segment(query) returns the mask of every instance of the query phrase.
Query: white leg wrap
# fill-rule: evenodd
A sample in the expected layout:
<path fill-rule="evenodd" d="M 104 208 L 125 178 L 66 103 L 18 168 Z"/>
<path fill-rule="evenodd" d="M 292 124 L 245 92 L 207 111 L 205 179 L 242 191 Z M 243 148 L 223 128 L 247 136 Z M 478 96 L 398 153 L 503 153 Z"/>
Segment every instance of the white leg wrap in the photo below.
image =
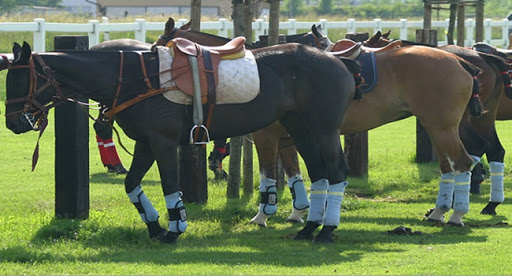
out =
<path fill-rule="evenodd" d="M 267 225 L 266 221 L 269 216 L 264 214 L 259 211 L 258 212 L 250 221 L 250 223 L 254 223 L 259 225 L 263 227 L 266 227 Z"/>
<path fill-rule="evenodd" d="M 305 186 L 302 177 L 299 175 L 295 176 L 288 179 L 288 185 L 292 194 L 292 198 L 293 198 L 292 204 L 294 209 L 301 210 L 305 209 L 309 207 L 309 201 L 307 197 L 307 194 Z"/>
<path fill-rule="evenodd" d="M 340 221 L 340 212 L 345 190 L 345 188 L 348 184 L 348 182 L 341 182 L 341 183 L 330 185 L 328 190 L 327 198 L 326 211 L 323 220 L 323 226 L 338 226 Z"/>
<path fill-rule="evenodd" d="M 438 196 L 436 202 L 436 209 L 439 209 L 439 211 L 446 212 L 450 210 L 452 206 L 455 177 L 454 173 L 450 172 L 451 173 L 442 174 L 439 184 L 439 189 Z"/>
<path fill-rule="evenodd" d="M 260 193 L 261 199 L 259 208 L 259 212 L 268 216 L 275 214 L 277 210 L 277 197 L 276 180 L 268 178 L 264 178 L 260 180 Z"/>
<path fill-rule="evenodd" d="M 489 202 L 500 202 L 500 203 L 504 201 L 504 170 L 505 164 L 500 162 L 491 162 L 489 163 L 490 171 L 491 191 L 490 198 Z"/>
<path fill-rule="evenodd" d="M 141 218 L 143 222 L 148 223 L 157 221 L 159 217 L 159 214 L 147 197 L 143 191 L 140 185 L 131 192 L 126 194 L 130 200 L 135 206 L 139 212 Z"/>
<path fill-rule="evenodd" d="M 470 168 L 470 171 L 472 171 L 476 165 L 480 162 L 481 158 L 481 157 L 476 156 L 472 155 L 469 156 L 473 159 L 473 162 Z"/>
<path fill-rule="evenodd" d="M 329 184 L 327 179 L 321 179 L 311 184 L 310 199 L 310 208 L 307 220 L 318 224 L 322 224 L 325 210 L 326 207 L 327 191 Z"/>
<path fill-rule="evenodd" d="M 471 172 L 463 172 L 455 176 L 454 200 L 453 208 L 454 210 L 465 214 L 469 211 L 469 193 L 471 177 Z"/>
<path fill-rule="evenodd" d="M 308 209 L 304 209 L 300 210 L 293 208 L 291 213 L 287 220 L 289 221 L 301 223 L 304 223 L 303 217 L 306 213 Z"/>
<path fill-rule="evenodd" d="M 169 215 L 169 232 L 182 233 L 186 231 L 187 225 L 186 219 L 187 217 L 185 208 L 181 196 L 184 194 L 180 191 L 169 195 L 164 196 Z"/>

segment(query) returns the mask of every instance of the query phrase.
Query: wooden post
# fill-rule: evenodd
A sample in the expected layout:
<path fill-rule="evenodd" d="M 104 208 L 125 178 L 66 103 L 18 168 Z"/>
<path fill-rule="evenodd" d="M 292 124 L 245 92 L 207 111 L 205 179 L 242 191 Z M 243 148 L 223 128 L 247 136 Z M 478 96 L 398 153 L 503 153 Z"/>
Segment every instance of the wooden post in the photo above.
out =
<path fill-rule="evenodd" d="M 344 135 L 344 150 L 347 161 L 350 168 L 351 169 L 349 175 L 352 177 L 361 177 L 368 174 L 368 131 L 364 131 L 362 132 L 348 135 Z M 351 39 L 357 42 L 363 42 L 369 38 L 369 33 L 346 33 L 345 38 Z"/>
<path fill-rule="evenodd" d="M 465 36 L 465 10 L 464 5 L 463 3 L 459 3 L 457 9 L 457 45 L 463 47 L 465 43 L 464 44 Z"/>
<path fill-rule="evenodd" d="M 426 130 L 422 126 L 418 120 L 416 120 L 416 140 L 417 138 L 416 147 L 416 163 L 423 163 L 432 162 L 437 159 L 436 155 L 432 146 L 431 141 Z M 416 42 L 437 46 L 437 31 L 435 30 L 418 29 L 416 32 Z"/>
<path fill-rule="evenodd" d="M 268 45 L 273 45 L 278 44 L 279 38 L 279 21 L 280 1 L 278 0 L 268 0 L 270 6 L 269 9 L 269 26 L 268 41 Z"/>
<path fill-rule="evenodd" d="M 190 145 L 183 145 L 178 147 L 178 180 L 180 188 L 183 193 L 183 199 L 185 202 L 198 203 L 203 203 L 207 202 L 208 197 L 207 178 L 206 147 L 202 145 L 188 144 Z M 191 14 L 190 14 L 192 22 L 191 29 L 196 31 L 200 31 L 201 7 L 201 0 L 192 0 L 191 5 Z"/>
<path fill-rule="evenodd" d="M 431 29 L 431 19 L 432 13 L 431 15 L 432 5 L 430 1 L 424 1 L 424 13 L 423 24 L 423 28 L 428 30 Z"/>
<path fill-rule="evenodd" d="M 84 109 L 72 102 L 66 102 L 55 109 L 55 214 L 57 218 L 87 219 L 89 216 L 89 124 L 88 109 Z M 55 50 L 87 50 L 89 47 L 88 36 L 55 36 L 54 40 Z M 76 98 L 78 101 L 87 102 L 87 97 L 82 96 Z"/>
<path fill-rule="evenodd" d="M 476 14 L 475 17 L 476 24 L 475 29 L 475 41 L 478 42 L 482 42 L 483 40 L 483 31 L 484 11 L 484 5 L 483 0 L 477 0 L 475 11 Z"/>
<path fill-rule="evenodd" d="M 243 140 L 242 144 L 243 152 L 243 192 L 248 195 L 253 193 L 254 187 L 253 188 L 254 183 L 253 174 L 253 154 L 252 135 L 248 134 L 242 138 Z"/>
<path fill-rule="evenodd" d="M 242 144 L 240 135 L 239 137 L 234 137 L 230 138 L 230 150 L 229 171 L 228 173 L 229 175 L 227 187 L 227 198 L 239 198 L 239 190 L 241 179 L 240 169 L 241 157 L 241 144 Z"/>

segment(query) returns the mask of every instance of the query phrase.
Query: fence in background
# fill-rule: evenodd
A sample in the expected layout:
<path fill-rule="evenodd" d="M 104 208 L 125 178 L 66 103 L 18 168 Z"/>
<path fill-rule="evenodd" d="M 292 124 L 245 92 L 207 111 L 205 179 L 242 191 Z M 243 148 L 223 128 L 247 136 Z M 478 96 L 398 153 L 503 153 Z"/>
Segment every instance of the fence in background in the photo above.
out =
<path fill-rule="evenodd" d="M 37 52 L 44 52 L 47 32 L 59 32 L 88 33 L 90 46 L 100 43 L 100 33 L 120 32 L 133 31 L 136 40 L 145 41 L 147 31 L 163 31 L 166 22 L 148 22 L 144 19 L 138 19 L 130 23 L 109 23 L 108 18 L 104 17 L 101 22 L 97 20 L 91 20 L 87 23 L 55 23 L 47 22 L 42 18 L 37 18 L 30 22 L 0 22 L 0 32 L 33 32 L 33 50 Z M 294 19 L 290 19 L 286 22 L 280 22 L 279 29 L 289 34 L 296 34 L 298 29 L 310 29 L 313 24 L 320 24 L 324 33 L 328 34 L 329 30 L 336 29 L 343 29 L 348 33 L 371 29 L 374 33 L 378 31 L 386 31 L 391 28 L 399 30 L 399 39 L 408 40 L 408 33 L 413 34 L 415 29 L 423 29 L 423 21 L 410 21 L 403 19 L 396 21 L 384 21 L 378 18 L 371 21 L 358 21 L 351 19 L 344 21 L 329 21 L 323 18 L 316 22 L 298 22 Z M 512 27 L 512 22 L 505 19 L 499 21 L 487 19 L 484 22 L 484 42 L 503 48 L 507 48 L 509 31 Z M 201 22 L 201 30 L 216 30 L 218 36 L 229 37 L 234 23 L 222 18 L 217 21 L 211 22 Z M 255 41 L 261 35 L 268 34 L 269 23 L 260 18 L 251 24 L 255 34 Z M 474 37 L 475 21 L 468 18 L 465 22 L 466 34 L 465 45 L 470 46 L 474 44 Z M 444 21 L 432 21 L 432 28 L 443 28 L 448 31 L 448 19 Z M 492 37 L 492 30 L 501 28 L 501 37 Z M 177 28 L 186 23 L 188 19 L 179 19 L 176 23 Z M 438 41 L 439 45 L 447 44 L 447 40 Z"/>

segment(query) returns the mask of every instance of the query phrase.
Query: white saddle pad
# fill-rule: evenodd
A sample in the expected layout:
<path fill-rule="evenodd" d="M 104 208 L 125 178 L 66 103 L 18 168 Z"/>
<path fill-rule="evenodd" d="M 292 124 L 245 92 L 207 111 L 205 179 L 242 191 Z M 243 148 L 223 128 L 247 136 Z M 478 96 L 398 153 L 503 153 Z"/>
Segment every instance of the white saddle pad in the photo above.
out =
<path fill-rule="evenodd" d="M 260 88 L 260 84 L 258 70 L 254 55 L 249 51 L 245 51 L 245 57 L 234 60 L 221 60 L 219 65 L 218 80 L 218 84 L 216 88 L 216 92 L 217 104 L 226 104 L 245 103 L 251 101 L 258 95 Z M 171 68 L 172 58 L 169 47 L 158 46 L 160 78 L 160 87 L 171 87 L 176 86 L 172 80 L 172 75 L 169 69 Z M 193 97 L 179 90 L 173 90 L 163 93 L 164 97 L 175 103 L 191 105 Z"/>

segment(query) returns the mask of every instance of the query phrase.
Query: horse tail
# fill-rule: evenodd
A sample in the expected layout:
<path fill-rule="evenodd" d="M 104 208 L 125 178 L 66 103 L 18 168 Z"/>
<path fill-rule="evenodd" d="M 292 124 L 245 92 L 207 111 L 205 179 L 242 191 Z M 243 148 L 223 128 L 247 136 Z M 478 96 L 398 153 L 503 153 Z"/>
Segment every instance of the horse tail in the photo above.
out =
<path fill-rule="evenodd" d="M 470 73 L 473 78 L 473 86 L 471 98 L 468 104 L 469 110 L 471 115 L 474 116 L 478 116 L 482 114 L 483 108 L 481 102 L 479 98 L 479 89 L 480 91 L 479 83 L 477 77 L 481 70 L 477 67 L 466 61 L 462 59 L 459 59 L 459 63 L 463 66 L 464 69 Z"/>
<path fill-rule="evenodd" d="M 361 75 L 361 68 L 360 63 L 352 59 L 341 57 L 340 56 L 340 60 L 344 63 L 347 68 L 353 75 L 353 77 L 355 81 L 356 87 L 356 89 L 353 100 L 360 100 L 362 97 L 362 93 L 359 87 L 360 84 L 362 83 L 363 79 Z"/>
<path fill-rule="evenodd" d="M 504 85 L 505 94 L 507 97 L 512 99 L 512 91 L 511 78 L 508 71 L 510 70 L 511 65 L 507 64 L 506 60 L 505 59 L 501 57 L 496 55 L 483 53 L 479 53 L 486 61 L 486 62 L 490 64 L 494 64 L 497 67 L 501 74 Z"/>

